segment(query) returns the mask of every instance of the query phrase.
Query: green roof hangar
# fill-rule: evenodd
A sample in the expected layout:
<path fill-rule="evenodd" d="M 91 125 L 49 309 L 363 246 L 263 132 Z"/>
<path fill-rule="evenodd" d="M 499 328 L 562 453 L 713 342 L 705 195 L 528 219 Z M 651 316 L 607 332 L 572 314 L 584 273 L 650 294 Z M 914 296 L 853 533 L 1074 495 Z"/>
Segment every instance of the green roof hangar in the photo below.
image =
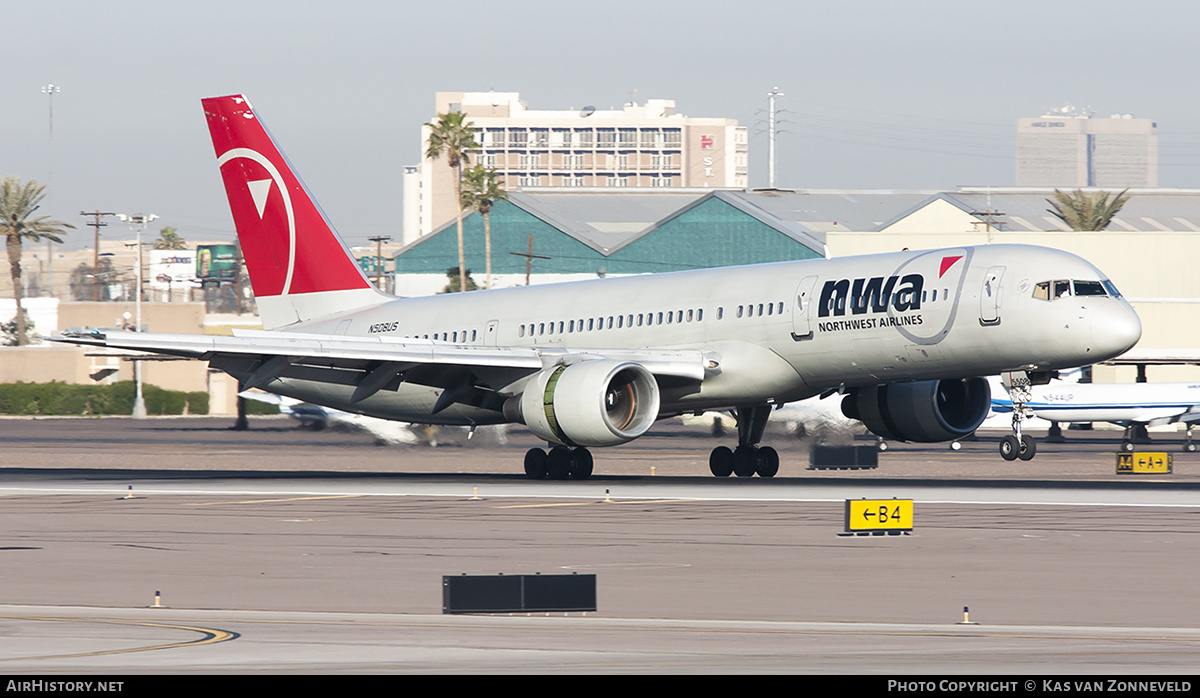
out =
<path fill-rule="evenodd" d="M 754 202 L 761 193 L 720 190 L 660 192 L 565 191 L 511 192 L 508 201 L 497 201 L 490 211 L 492 288 L 525 285 L 528 270 L 530 284 L 537 284 L 613 276 L 828 257 L 822 236 L 797 223 L 781 219 Z M 447 285 L 447 270 L 457 267 L 457 223 L 453 221 L 399 250 L 393 259 L 397 296 L 429 295 L 440 291 Z M 463 231 L 466 265 L 477 285 L 483 287 L 486 267 L 484 220 L 477 212 L 463 215 Z"/>

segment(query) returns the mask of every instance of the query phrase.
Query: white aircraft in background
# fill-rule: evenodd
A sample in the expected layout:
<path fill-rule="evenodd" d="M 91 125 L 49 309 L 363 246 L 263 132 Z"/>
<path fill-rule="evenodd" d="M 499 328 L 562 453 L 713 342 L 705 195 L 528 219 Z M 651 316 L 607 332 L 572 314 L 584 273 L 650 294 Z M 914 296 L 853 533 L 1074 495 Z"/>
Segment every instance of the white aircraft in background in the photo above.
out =
<path fill-rule="evenodd" d="M 1184 422 L 1187 427 L 1184 450 L 1192 453 L 1197 449 L 1192 439 L 1192 427 L 1200 418 L 1200 383 L 1142 383 L 1122 384 L 1076 383 L 1053 381 L 1045 385 L 1030 386 L 1022 401 L 1027 414 L 1055 423 L 1110 422 L 1126 428 L 1123 450 L 1133 451 L 1133 428 L 1139 426 L 1153 427 Z M 993 378 L 992 409 L 1000 413 L 1013 413 L 1013 394 L 1001 378 Z"/>
<path fill-rule="evenodd" d="M 709 269 L 412 298 L 389 297 L 373 287 L 243 96 L 225 96 L 201 101 L 265 330 L 218 336 L 82 331 L 64 333 L 60 341 L 199 358 L 239 379 L 242 391 L 253 387 L 342 411 L 422 424 L 476 425 L 522 423 L 553 447 L 527 451 L 523 467 L 530 478 L 587 478 L 593 470 L 590 447 L 619 445 L 642 436 L 658 418 L 731 408 L 738 416 L 737 449 L 719 445 L 709 456 L 714 475 L 773 476 L 780 466 L 776 449 L 758 445 L 773 405 L 840 393 L 844 412 L 887 439 L 930 442 L 958 439 L 974 431 L 991 410 L 986 375 L 1022 370 L 1033 383 L 1053 371 L 1118 356 L 1136 343 L 1142 329 L 1137 315 L 1100 270 L 1073 254 L 1034 246 L 994 245 Z M 1047 292 L 1065 285 L 1075 293 Z"/>
<path fill-rule="evenodd" d="M 297 421 L 301 428 L 317 431 L 331 425 L 340 425 L 364 431 L 375 437 L 378 443 L 392 445 L 424 444 L 430 446 L 438 446 L 438 433 L 445 428 L 431 425 L 419 425 L 347 412 L 310 403 L 279 395 L 252 390 L 240 393 L 239 397 L 279 406 L 280 413 Z M 507 443 L 506 425 L 502 424 L 484 428 L 492 431 L 495 441 L 501 444 Z M 476 430 L 471 427 L 467 435 L 469 441 L 474 435 Z"/>

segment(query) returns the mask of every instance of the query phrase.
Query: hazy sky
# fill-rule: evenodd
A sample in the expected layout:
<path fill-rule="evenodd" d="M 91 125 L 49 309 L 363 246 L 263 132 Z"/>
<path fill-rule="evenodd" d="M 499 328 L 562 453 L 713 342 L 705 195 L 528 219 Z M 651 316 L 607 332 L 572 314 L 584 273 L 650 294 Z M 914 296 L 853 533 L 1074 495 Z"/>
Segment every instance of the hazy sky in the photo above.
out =
<path fill-rule="evenodd" d="M 370 235 L 400 235 L 402 166 L 420 159 L 419 125 L 432 118 L 435 91 L 519 91 L 531 109 L 616 107 L 633 98 L 672 98 L 683 115 L 734 118 L 750 128 L 751 186 L 766 185 L 765 94 L 776 85 L 782 90 L 778 185 L 811 188 L 950 188 L 960 185 L 1013 185 L 1015 120 L 1067 104 L 1158 120 L 1161 187 L 1200 187 L 1199 5 L 1180 2 L 1009 0 L 1005 2 L 853 0 L 823 3 L 612 0 L 601 2 L 271 2 L 211 0 L 205 3 L 45 1 L 5 4 L 0 79 L 0 173 L 52 182 L 46 213 L 82 225 L 81 209 L 155 213 L 190 240 L 231 239 L 233 228 L 199 102 L 203 96 L 246 93 L 348 244 L 361 245 Z M 49 98 L 40 89 L 51 82 L 62 88 L 53 98 L 53 144 L 50 139 Z M 70 247 L 90 246 L 91 230 L 81 226 Z M 105 235 L 123 238 L 113 221 Z"/>

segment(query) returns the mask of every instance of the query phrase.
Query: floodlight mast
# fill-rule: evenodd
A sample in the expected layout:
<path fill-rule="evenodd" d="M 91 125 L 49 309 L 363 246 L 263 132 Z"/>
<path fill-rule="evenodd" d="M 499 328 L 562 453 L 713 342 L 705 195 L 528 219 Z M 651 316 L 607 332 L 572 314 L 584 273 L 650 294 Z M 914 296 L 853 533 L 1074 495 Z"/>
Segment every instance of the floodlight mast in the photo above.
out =
<path fill-rule="evenodd" d="M 130 215 L 124 214 L 116 214 L 119 219 L 128 223 L 131 229 L 136 232 L 137 257 L 136 268 L 135 309 L 135 332 L 142 332 L 141 304 L 142 288 L 142 233 L 150 222 L 158 218 L 156 214 L 138 214 Z M 133 419 L 145 419 L 147 415 L 144 401 L 142 373 L 140 360 L 134 359 L 134 367 L 136 390 L 136 395 L 132 415 Z"/>

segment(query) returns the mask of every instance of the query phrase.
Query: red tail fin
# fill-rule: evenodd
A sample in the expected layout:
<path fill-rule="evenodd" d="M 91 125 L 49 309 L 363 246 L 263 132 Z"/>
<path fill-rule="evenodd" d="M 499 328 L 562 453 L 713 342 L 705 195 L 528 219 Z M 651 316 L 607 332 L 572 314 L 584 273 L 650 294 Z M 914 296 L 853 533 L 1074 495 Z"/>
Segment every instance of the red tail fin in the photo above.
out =
<path fill-rule="evenodd" d="M 243 95 L 235 95 L 202 100 L 225 188 L 255 295 L 263 312 L 264 323 L 278 326 L 345 309 L 344 302 L 337 308 L 330 302 L 319 302 L 308 312 L 288 313 L 269 322 L 263 300 L 270 307 L 313 306 L 314 297 L 285 304 L 273 303 L 268 299 L 296 295 L 374 289 Z"/>

